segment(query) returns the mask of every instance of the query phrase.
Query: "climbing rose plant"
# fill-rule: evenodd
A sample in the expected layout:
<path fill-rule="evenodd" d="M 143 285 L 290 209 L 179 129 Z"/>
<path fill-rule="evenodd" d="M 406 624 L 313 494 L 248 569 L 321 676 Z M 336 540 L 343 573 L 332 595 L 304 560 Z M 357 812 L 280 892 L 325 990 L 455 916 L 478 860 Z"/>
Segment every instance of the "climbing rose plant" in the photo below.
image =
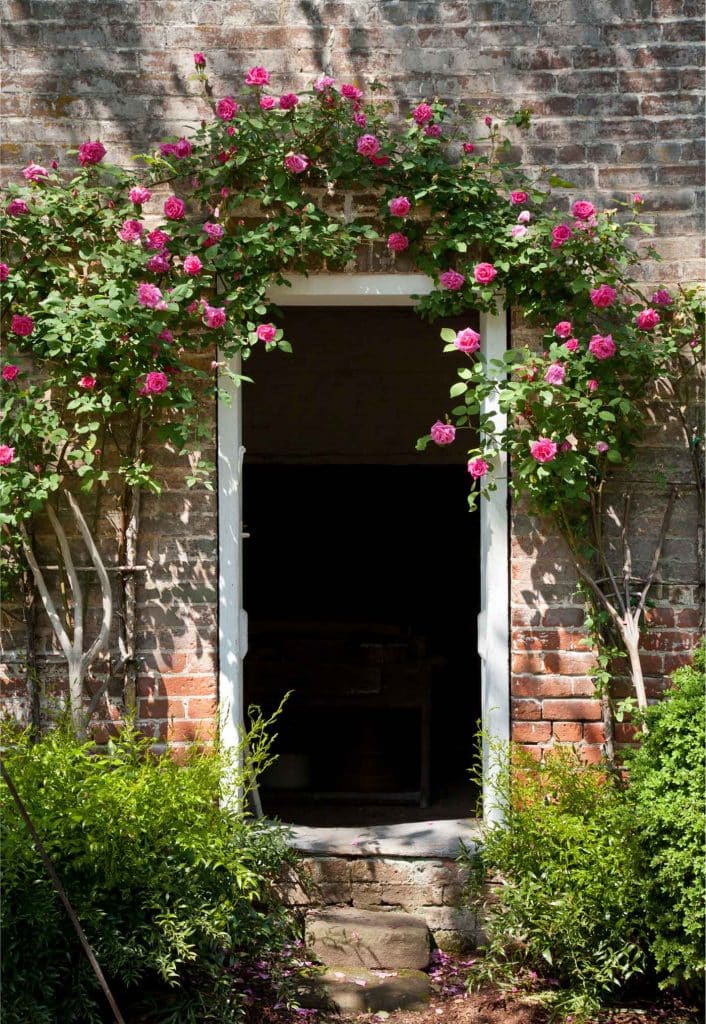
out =
<path fill-rule="evenodd" d="M 61 491 L 162 487 L 161 470 L 144 455 L 161 443 L 191 461 L 187 481 L 209 485 L 213 467 L 198 454 L 210 439 L 204 394 L 229 377 L 241 383 L 226 361 L 237 352 L 245 359 L 254 346 L 290 352 L 277 309 L 266 300 L 268 287 L 316 267 L 343 271 L 365 242 L 383 241 L 393 259 L 401 253 L 435 282 L 416 308 L 429 319 L 514 306 L 545 333 L 543 350 L 516 349 L 489 366 L 480 354 L 482 340 L 474 329 L 441 332 L 447 348 L 469 357 L 450 393 L 457 403 L 420 443 L 455 444 L 466 451 L 472 499 L 491 490 L 500 450 L 512 456 L 512 487 L 529 498 L 531 509 L 554 516 L 578 558 L 591 558 L 591 499 L 610 471 L 628 459 L 643 426 L 645 396 L 656 377 L 684 378 L 701 356 L 700 305 L 693 292 L 659 290 L 647 302 L 631 281 L 638 258 L 629 238 L 651 228 L 640 220 L 641 196 L 601 212 L 583 198 L 566 207 L 565 180 L 531 181 L 515 163 L 495 121 L 487 116 L 478 138 L 463 116 L 436 100 L 419 102 L 402 126 L 392 126 L 377 82 L 364 90 L 323 75 L 304 94 L 272 94 L 266 68 L 251 67 L 235 95 L 213 96 L 203 53 L 195 54 L 195 74 L 203 84 L 212 113 L 193 134 L 168 140 L 140 158 L 141 175 L 112 164 L 100 140 L 86 140 L 73 155 L 79 168 L 27 166 L 23 185 L 8 185 L 2 203 L 2 322 L 6 347 L 2 369 L 3 436 L 0 446 L 0 491 L 7 580 L 26 563 L 26 526 Z M 378 212 L 367 218 L 348 212 L 346 194 L 375 195 Z M 488 409 L 492 401 L 508 419 L 503 427 Z M 509 120 L 526 126 L 526 110 Z"/>

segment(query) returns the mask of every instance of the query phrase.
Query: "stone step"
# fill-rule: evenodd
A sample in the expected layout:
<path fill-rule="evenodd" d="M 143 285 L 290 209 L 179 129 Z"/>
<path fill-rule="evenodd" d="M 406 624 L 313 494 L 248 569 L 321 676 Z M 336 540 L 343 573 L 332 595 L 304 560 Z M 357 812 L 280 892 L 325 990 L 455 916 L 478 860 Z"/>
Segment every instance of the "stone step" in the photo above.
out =
<path fill-rule="evenodd" d="M 425 920 L 404 912 L 393 910 L 363 910 L 352 907 L 332 907 L 308 912 L 305 922 L 305 942 L 311 953 L 325 965 L 336 968 L 363 968 L 391 971 L 406 970 L 419 971 L 427 967 L 430 959 L 430 934 Z"/>
<path fill-rule="evenodd" d="M 346 1013 L 372 1013 L 405 1009 L 411 1010 L 424 1009 L 430 997 L 430 980 L 428 975 L 417 970 L 387 971 L 373 971 L 362 968 L 349 970 L 328 968 L 322 974 L 309 980 L 300 990 L 300 1001 L 303 1007 Z"/>

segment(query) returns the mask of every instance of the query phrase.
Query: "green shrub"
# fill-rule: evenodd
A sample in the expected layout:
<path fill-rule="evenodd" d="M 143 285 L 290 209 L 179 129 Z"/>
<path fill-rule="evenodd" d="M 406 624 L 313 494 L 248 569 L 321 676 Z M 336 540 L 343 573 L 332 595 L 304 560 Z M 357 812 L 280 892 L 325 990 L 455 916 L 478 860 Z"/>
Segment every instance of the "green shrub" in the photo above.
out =
<path fill-rule="evenodd" d="M 478 854 L 470 860 L 477 887 L 494 876 L 492 895 L 486 903 L 488 941 L 485 959 L 475 974 L 478 980 L 515 977 L 522 970 L 540 972 L 557 987 L 557 1004 L 577 1016 L 594 1012 L 603 1000 L 644 969 L 641 884 L 635 872 L 636 851 L 630 811 L 620 784 L 597 767 L 585 764 L 571 747 L 559 747 L 540 765 L 521 749 L 513 748 L 511 767 L 506 754 L 499 753 L 500 802 L 506 823 L 488 828 Z"/>
<path fill-rule="evenodd" d="M 706 743 L 706 717 L 704 703 L 704 689 L 706 681 L 704 648 L 696 653 L 694 667 L 685 667 L 675 671 L 667 698 L 649 709 L 646 714 L 649 731 L 629 762 L 631 783 L 629 794 L 639 838 L 638 870 L 640 874 L 650 946 L 662 987 L 682 985 L 701 991 L 704 968 L 704 921 L 705 889 L 704 884 L 706 817 L 704 813 L 704 751 Z"/>
<path fill-rule="evenodd" d="M 32 745 L 27 735 L 4 733 L 5 763 L 116 995 L 131 1009 L 130 1020 L 188 1022 L 245 1020 L 249 993 L 241 978 L 252 960 L 275 961 L 292 935 L 292 925 L 273 886 L 290 856 L 281 829 L 261 824 L 219 805 L 218 794 L 228 762 L 224 754 L 194 749 L 179 764 L 170 756 L 151 757 L 148 741 L 127 728 L 108 750 L 97 753 L 59 729 Z M 71 926 L 5 785 L 1 785 L 3 836 L 3 1024 L 103 1021 L 104 1000 Z M 266 755 L 267 739 L 256 740 L 255 759 Z"/>

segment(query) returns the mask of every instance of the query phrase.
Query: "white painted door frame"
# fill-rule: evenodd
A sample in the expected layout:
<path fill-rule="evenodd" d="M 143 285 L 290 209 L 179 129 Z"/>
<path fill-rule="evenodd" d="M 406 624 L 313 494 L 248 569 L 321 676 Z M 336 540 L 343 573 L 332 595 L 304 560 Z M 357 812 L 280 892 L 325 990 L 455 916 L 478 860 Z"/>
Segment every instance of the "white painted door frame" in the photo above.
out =
<path fill-rule="evenodd" d="M 243 460 L 241 392 L 224 373 L 218 384 L 232 399 L 218 404 L 219 662 L 218 690 L 221 740 L 226 747 L 235 748 L 240 744 L 243 719 L 243 660 L 247 651 L 247 618 L 242 606 L 242 464 Z M 509 666 L 509 587 L 507 469 L 504 454 L 496 470 L 497 489 L 481 505 L 481 610 L 478 620 L 478 647 L 482 669 L 482 710 L 484 782 L 483 791 L 484 818 L 490 822 L 499 818 L 495 805 L 495 782 L 490 751 L 493 742 L 508 742 L 510 725 Z M 267 298 L 281 306 L 413 306 L 415 301 L 411 296 L 429 293 L 433 282 L 422 274 L 322 274 L 309 276 L 291 275 L 291 287 L 279 286 L 271 288 Z M 481 352 L 488 360 L 500 358 L 507 348 L 506 314 L 503 310 L 497 315 L 480 313 Z M 483 410 L 492 414 L 499 425 L 502 414 L 490 404 Z M 232 357 L 229 369 L 240 373 L 240 357 Z"/>

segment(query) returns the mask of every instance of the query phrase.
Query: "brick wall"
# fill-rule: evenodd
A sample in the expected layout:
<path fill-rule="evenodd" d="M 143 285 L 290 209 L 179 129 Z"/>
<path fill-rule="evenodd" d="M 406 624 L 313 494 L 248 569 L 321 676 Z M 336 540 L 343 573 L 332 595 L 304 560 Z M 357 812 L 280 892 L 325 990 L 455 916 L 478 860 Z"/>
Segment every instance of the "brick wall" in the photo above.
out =
<path fill-rule="evenodd" d="M 656 228 L 655 243 L 664 261 L 645 270 L 649 281 L 680 282 L 703 277 L 703 212 L 702 119 L 703 10 L 694 0 L 227 0 L 2 0 L 4 62 L 2 167 L 5 178 L 31 160 L 42 163 L 89 137 L 104 140 L 112 159 L 121 163 L 207 112 L 190 75 L 193 50 L 206 51 L 216 94 L 233 90 L 250 64 L 264 63 L 272 73 L 274 87 L 302 89 L 323 69 L 343 80 L 380 77 L 390 84 L 396 114 L 403 114 L 417 98 L 436 96 L 467 104 L 472 111 L 499 116 L 523 105 L 534 108 L 533 128 L 515 137 L 516 152 L 530 170 L 557 169 L 602 207 L 639 189 Z M 167 490 L 160 499 L 146 497 L 140 562 L 150 569 L 140 576 L 139 711 L 158 735 L 184 740 L 210 721 L 215 695 L 215 515 L 212 496 L 185 491 L 181 467 L 166 466 Z M 596 754 L 600 731 L 590 680 L 592 657 L 581 644 L 582 613 L 566 558 L 538 523 L 515 511 L 512 544 L 513 706 L 515 738 L 540 747 L 552 739 L 581 740 Z M 699 624 L 699 555 L 695 547 L 698 514 L 693 493 L 685 488 L 676 511 L 653 615 L 662 628 L 649 639 L 654 649 L 646 656 L 652 693 L 691 643 Z M 633 482 L 649 512 L 654 507 L 652 469 L 655 458 L 671 470 L 675 459 L 670 407 L 666 406 Z M 14 672 L 16 697 L 23 699 L 23 673 Z"/>

